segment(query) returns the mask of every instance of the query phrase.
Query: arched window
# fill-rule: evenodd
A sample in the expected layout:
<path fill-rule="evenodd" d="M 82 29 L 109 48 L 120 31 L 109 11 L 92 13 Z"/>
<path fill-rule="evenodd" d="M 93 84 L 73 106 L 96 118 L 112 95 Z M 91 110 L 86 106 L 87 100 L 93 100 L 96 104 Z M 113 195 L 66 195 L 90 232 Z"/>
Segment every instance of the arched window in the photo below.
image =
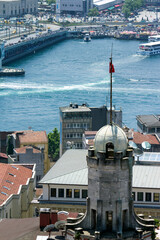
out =
<path fill-rule="evenodd" d="M 106 145 L 106 157 L 110 157 L 109 156 L 113 157 L 114 153 L 114 146 L 112 142 L 108 142 Z"/>

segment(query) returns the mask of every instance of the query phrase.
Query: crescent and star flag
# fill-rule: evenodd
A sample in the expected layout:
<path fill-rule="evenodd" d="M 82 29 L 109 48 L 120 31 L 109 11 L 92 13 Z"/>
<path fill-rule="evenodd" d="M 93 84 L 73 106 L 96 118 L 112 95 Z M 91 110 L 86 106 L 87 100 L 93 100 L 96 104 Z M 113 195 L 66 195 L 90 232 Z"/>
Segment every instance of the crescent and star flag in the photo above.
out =
<path fill-rule="evenodd" d="M 114 66 L 110 61 L 109 66 L 109 73 L 114 73 L 115 71 Z"/>

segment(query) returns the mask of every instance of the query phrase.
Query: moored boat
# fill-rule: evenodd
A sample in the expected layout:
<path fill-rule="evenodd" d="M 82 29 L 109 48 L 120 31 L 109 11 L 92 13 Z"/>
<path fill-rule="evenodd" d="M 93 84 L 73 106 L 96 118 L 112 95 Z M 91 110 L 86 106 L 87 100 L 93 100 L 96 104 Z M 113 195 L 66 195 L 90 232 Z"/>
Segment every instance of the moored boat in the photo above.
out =
<path fill-rule="evenodd" d="M 87 34 L 89 33 L 85 34 L 84 38 L 84 42 L 90 42 L 91 40 L 91 38 L 89 34 Z"/>

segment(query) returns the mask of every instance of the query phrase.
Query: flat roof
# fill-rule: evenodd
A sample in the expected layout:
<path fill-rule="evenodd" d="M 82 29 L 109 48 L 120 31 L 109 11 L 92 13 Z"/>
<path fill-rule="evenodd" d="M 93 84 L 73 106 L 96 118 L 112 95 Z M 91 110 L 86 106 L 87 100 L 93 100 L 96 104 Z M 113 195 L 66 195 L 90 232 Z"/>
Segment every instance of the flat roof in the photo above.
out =
<path fill-rule="evenodd" d="M 60 107 L 61 112 L 66 112 L 64 113 L 71 112 L 91 112 L 90 108 L 85 106 L 81 106 L 75 107 L 65 106 L 67 107 Z"/>
<path fill-rule="evenodd" d="M 151 114 L 153 115 L 140 115 L 136 116 L 137 121 L 139 121 L 139 122 L 147 127 L 160 127 L 160 115 L 155 115 Z"/>

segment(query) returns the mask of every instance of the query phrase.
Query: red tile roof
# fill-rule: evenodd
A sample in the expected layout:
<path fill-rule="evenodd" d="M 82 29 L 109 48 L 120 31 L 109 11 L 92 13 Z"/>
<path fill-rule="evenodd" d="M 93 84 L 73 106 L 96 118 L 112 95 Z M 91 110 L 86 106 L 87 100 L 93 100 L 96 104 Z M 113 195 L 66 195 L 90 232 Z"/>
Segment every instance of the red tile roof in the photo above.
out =
<path fill-rule="evenodd" d="M 139 132 L 133 132 L 133 142 L 137 143 L 135 144 L 140 144 L 145 141 L 149 142 L 151 144 L 160 144 L 155 135 L 147 134 L 143 134 Z"/>
<path fill-rule="evenodd" d="M 0 182 L 0 205 L 9 198 L 11 194 L 17 194 L 21 185 L 26 185 L 27 183 L 28 178 L 31 178 L 32 176 L 32 170 L 25 167 L 21 165 L 12 164 L 8 164 L 0 163 L 0 177 L 1 175 Z"/>
<path fill-rule="evenodd" d="M 31 143 L 29 144 L 39 143 L 39 144 L 43 143 L 43 144 L 48 142 L 48 140 L 47 136 L 46 131 L 39 131 L 27 130 L 29 131 L 24 131 L 22 135 L 19 135 L 19 138 L 20 144 Z"/>
<path fill-rule="evenodd" d="M 33 153 L 40 153 L 42 152 L 38 149 L 34 148 L 30 146 L 23 146 L 25 147 L 17 148 L 16 147 L 15 152 L 18 153 L 26 153 L 26 149 L 31 149 L 29 148 L 33 149 Z"/>

